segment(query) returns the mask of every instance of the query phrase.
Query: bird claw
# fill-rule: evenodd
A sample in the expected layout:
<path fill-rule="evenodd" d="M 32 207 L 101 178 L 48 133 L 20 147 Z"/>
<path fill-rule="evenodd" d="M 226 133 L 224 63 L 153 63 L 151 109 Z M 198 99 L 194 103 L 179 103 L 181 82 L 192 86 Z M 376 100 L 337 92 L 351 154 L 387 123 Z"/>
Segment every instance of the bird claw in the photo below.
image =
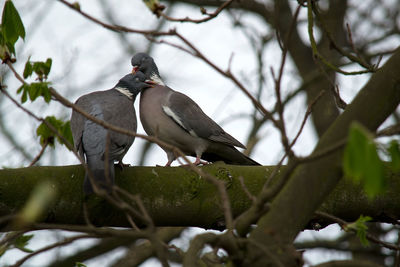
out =
<path fill-rule="evenodd" d="M 200 158 L 196 158 L 196 160 L 193 164 L 197 166 L 200 165 L 204 165 L 211 164 L 209 162 L 201 160 Z"/>
<path fill-rule="evenodd" d="M 193 165 L 197 166 L 202 165 L 202 166 L 207 165 L 212 163 L 210 162 L 204 161 L 200 159 L 196 159 L 196 161 L 192 163 Z M 183 165 L 179 165 L 182 166 L 190 166 L 191 164 L 181 164 Z"/>
<path fill-rule="evenodd" d="M 132 166 L 129 164 L 125 164 L 121 161 L 119 161 L 117 165 L 118 165 L 118 167 L 122 170 L 126 167 Z"/>

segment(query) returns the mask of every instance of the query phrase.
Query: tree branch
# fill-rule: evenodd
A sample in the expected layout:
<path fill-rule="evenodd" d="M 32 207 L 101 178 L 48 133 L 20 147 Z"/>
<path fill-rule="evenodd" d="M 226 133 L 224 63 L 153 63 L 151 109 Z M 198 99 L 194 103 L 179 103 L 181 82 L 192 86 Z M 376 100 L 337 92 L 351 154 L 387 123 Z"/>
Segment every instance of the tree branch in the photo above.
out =
<path fill-rule="evenodd" d="M 225 229 L 224 217 L 216 187 L 198 176 L 195 172 L 184 167 L 130 167 L 123 170 L 116 169 L 116 184 L 133 195 L 139 195 L 145 208 L 156 226 L 195 226 L 204 228 Z M 35 186 L 42 181 L 47 180 L 57 189 L 58 194 L 55 200 L 44 213 L 41 221 L 47 223 L 37 225 L 35 229 L 61 229 L 73 231 L 82 231 L 102 236 L 114 236 L 118 234 L 111 229 L 87 227 L 82 206 L 85 198 L 81 189 L 84 176 L 84 168 L 79 165 L 56 167 L 34 167 L 15 169 L 6 169 L 0 170 L 0 189 L 2 200 L 0 207 L 0 217 L 7 216 L 21 209 L 24 205 L 27 198 Z M 356 186 L 347 180 L 341 181 L 329 197 L 319 209 L 348 221 L 355 221 L 360 214 L 371 216 L 377 221 L 386 222 L 392 222 L 400 219 L 400 196 L 397 190 L 400 186 L 400 174 L 388 173 L 388 191 L 374 200 L 369 200 L 360 186 Z M 232 206 L 232 215 L 236 218 L 251 206 L 252 201 L 248 197 L 248 191 L 253 195 L 257 195 L 275 167 L 257 167 L 235 166 L 217 163 L 207 166 L 201 167 L 201 169 L 217 177 L 222 182 L 226 182 L 227 193 Z M 110 226 L 131 227 L 123 213 L 105 200 L 98 197 L 92 197 L 87 204 L 88 216 L 93 224 L 97 226 Z M 141 238 L 147 234 L 131 232 L 132 237 Z M 239 178 L 243 176 L 243 182 L 247 188 L 245 192 Z M 279 175 L 272 182 L 272 187 L 280 179 Z M 129 237 L 128 233 L 121 233 L 121 236 Z M 319 178 L 324 181 L 325 177 L 321 174 Z M 282 167 L 282 173 L 286 167 Z M 134 222 L 141 226 L 140 222 Z"/>

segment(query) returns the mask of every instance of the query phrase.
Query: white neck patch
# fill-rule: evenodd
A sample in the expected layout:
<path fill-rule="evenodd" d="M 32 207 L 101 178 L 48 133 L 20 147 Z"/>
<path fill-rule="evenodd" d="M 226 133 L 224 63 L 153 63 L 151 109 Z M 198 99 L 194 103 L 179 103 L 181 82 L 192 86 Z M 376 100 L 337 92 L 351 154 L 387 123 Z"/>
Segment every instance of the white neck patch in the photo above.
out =
<path fill-rule="evenodd" d="M 154 82 L 159 85 L 165 86 L 165 84 L 161 78 L 155 73 L 152 73 L 150 79 Z"/>
<path fill-rule="evenodd" d="M 128 89 L 121 87 L 115 87 L 115 91 L 116 90 L 127 96 L 128 98 L 132 100 L 133 99 L 133 95 Z"/>

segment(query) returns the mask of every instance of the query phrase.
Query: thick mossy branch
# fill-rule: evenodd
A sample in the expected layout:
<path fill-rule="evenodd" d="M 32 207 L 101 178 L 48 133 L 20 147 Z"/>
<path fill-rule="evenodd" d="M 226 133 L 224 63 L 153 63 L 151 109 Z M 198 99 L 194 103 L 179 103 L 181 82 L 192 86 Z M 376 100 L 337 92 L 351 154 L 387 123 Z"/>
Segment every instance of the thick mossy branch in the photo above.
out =
<path fill-rule="evenodd" d="M 220 229 L 224 226 L 223 215 L 218 194 L 216 188 L 193 172 L 184 167 L 129 167 L 121 171 L 116 167 L 116 181 L 119 186 L 134 194 L 139 194 L 144 204 L 156 224 L 160 226 L 193 226 Z M 80 165 L 56 167 L 35 167 L 0 170 L 0 217 L 18 212 L 24 205 L 35 186 L 46 180 L 50 182 L 57 195 L 56 199 L 52 202 L 44 213 L 42 222 L 64 224 L 85 224 L 83 213 L 84 196 L 82 190 L 84 171 Z M 321 210 L 340 217 L 345 220 L 350 221 L 357 219 L 360 214 L 368 215 L 377 220 L 384 221 L 398 220 L 400 215 L 400 174 L 389 174 L 389 182 L 388 191 L 374 200 L 369 200 L 363 192 L 361 186 L 356 186 L 347 180 L 341 181 L 326 202 L 321 206 Z M 256 195 L 275 166 L 248 167 L 217 164 L 201 167 L 204 171 L 208 172 L 225 181 L 230 199 L 233 213 L 235 218 L 249 207 L 251 202 L 242 187 L 238 177 L 242 176 L 248 191 Z M 87 203 L 90 220 L 96 225 L 115 226 L 129 226 L 125 216 L 122 212 L 114 208 L 104 200 L 97 197 L 91 197 Z"/>

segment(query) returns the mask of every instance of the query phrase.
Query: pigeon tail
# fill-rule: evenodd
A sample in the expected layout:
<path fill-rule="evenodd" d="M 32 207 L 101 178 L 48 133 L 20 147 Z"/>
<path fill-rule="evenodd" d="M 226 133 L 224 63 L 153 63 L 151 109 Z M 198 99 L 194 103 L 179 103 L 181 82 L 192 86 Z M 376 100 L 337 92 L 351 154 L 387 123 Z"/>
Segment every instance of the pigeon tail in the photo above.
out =
<path fill-rule="evenodd" d="M 205 160 L 210 162 L 221 161 L 225 162 L 226 164 L 239 165 L 254 166 L 258 166 L 262 165 L 242 153 L 234 147 L 225 145 L 213 145 L 209 147 L 209 149 L 202 154 L 201 158 Z M 210 147 L 214 148 L 210 149 Z"/>
<path fill-rule="evenodd" d="M 93 179 L 97 186 L 106 191 L 111 193 L 111 188 L 114 183 L 115 178 L 114 165 L 114 161 L 108 161 L 108 165 L 106 167 L 106 163 L 100 157 L 96 156 L 97 157 L 88 157 L 87 161 L 88 167 L 91 173 Z M 88 195 L 94 193 L 94 190 L 90 179 L 89 178 L 88 173 L 86 173 L 83 188 L 85 195 Z M 108 175 L 106 172 L 106 168 L 108 168 Z"/>

